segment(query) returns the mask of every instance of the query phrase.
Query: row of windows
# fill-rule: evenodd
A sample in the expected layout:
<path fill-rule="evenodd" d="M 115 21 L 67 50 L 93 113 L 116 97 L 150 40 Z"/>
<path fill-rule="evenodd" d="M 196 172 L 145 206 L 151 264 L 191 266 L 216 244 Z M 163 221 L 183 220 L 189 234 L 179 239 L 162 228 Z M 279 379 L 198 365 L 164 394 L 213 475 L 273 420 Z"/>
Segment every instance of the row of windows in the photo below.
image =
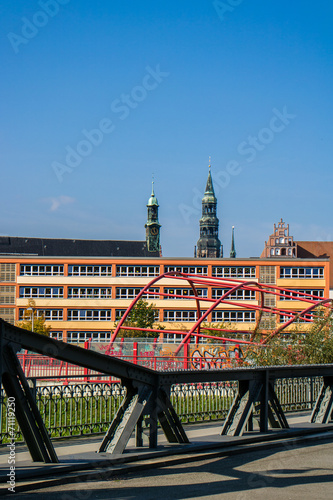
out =
<path fill-rule="evenodd" d="M 116 276 L 130 277 L 134 276 L 141 277 L 152 277 L 159 276 L 160 272 L 160 270 L 159 266 L 116 266 Z"/>
<path fill-rule="evenodd" d="M 287 255 L 292 256 L 293 254 L 293 249 L 291 248 L 286 249 L 284 248 L 272 248 L 270 252 L 270 254 L 274 256 L 274 255 L 279 256 L 285 256 Z"/>
<path fill-rule="evenodd" d="M 104 266 L 102 265 L 98 266 L 78 265 L 69 265 L 68 268 L 68 276 L 112 276 L 112 265 L 108 266 Z"/>
<path fill-rule="evenodd" d="M 111 287 L 68 287 L 68 298 L 89 299 L 112 299 L 112 291 Z M 64 291 L 63 287 L 20 287 L 20 298 L 64 298 Z M 141 287 L 116 287 L 116 299 L 132 299 L 136 297 L 143 288 Z M 192 288 L 164 288 L 164 293 L 171 295 L 178 295 L 183 297 L 163 297 L 167 299 L 194 297 L 194 294 Z M 148 299 L 159 299 L 160 297 L 159 292 L 161 288 L 151 287 L 148 293 L 143 294 L 143 298 Z M 208 289 L 200 288 L 196 290 L 199 297 L 207 297 Z"/>
<path fill-rule="evenodd" d="M 194 297 L 194 293 L 192 288 L 164 288 L 164 293 L 172 296 L 165 296 L 164 299 L 185 299 L 189 297 Z M 196 289 L 197 295 L 200 297 L 207 297 L 208 291 L 207 289 L 203 288 L 198 288 L 200 289 Z"/>
<path fill-rule="evenodd" d="M 135 288 L 117 287 L 116 290 L 116 299 L 132 299 L 136 297 L 142 290 L 144 288 Z M 150 287 L 148 292 L 152 292 L 147 294 L 148 293 L 143 294 L 143 298 L 148 299 L 158 299 L 159 297 L 159 288 Z"/>
<path fill-rule="evenodd" d="M 255 291 L 253 290 L 239 289 L 229 294 L 226 300 L 255 300 Z M 222 297 L 229 289 L 221 289 L 217 288 L 219 289 L 212 289 L 212 298 L 214 299 L 218 299 Z"/>
<path fill-rule="evenodd" d="M 214 277 L 231 278 L 256 278 L 256 267 L 239 267 L 241 266 L 233 267 L 227 267 L 213 266 L 212 270 L 212 274 Z"/>
<path fill-rule="evenodd" d="M 64 275 L 64 265 L 45 265 L 39 264 L 37 265 L 25 264 L 20 265 L 20 276 L 60 276 Z M 324 267 L 280 267 L 280 278 L 324 278 Z M 212 275 L 215 277 L 230 278 L 256 278 L 256 273 L 255 267 L 243 267 L 239 266 L 235 267 L 212 266 Z M 68 265 L 68 276 L 112 276 L 112 265 L 107 266 L 101 265 L 94 266 L 84 265 Z M 128 277 L 132 276 L 147 277 L 154 277 L 160 275 L 160 266 L 116 266 L 116 276 L 121 276 Z M 177 271 L 190 274 L 207 275 L 208 271 L 207 266 L 165 266 L 164 272 Z"/>
<path fill-rule="evenodd" d="M 284 278 L 315 279 L 324 279 L 324 267 L 280 267 L 280 278 Z"/>
<path fill-rule="evenodd" d="M 110 331 L 67 331 L 67 343 L 78 343 L 85 342 L 90 340 L 94 342 L 106 342 L 110 341 L 111 335 Z M 62 341 L 63 339 L 63 331 L 50 331 L 50 337 Z"/>
<path fill-rule="evenodd" d="M 61 309 L 36 309 L 36 312 L 37 318 L 43 317 L 47 321 L 62 321 L 63 319 L 63 310 Z M 19 320 L 27 319 L 28 318 L 29 320 L 29 315 L 25 309 L 19 309 Z"/>
<path fill-rule="evenodd" d="M 208 273 L 208 267 L 204 266 L 165 266 L 164 271 L 165 272 L 175 272 L 175 271 L 187 274 L 207 275 Z"/>
<path fill-rule="evenodd" d="M 111 310 L 109 309 L 106 310 L 102 309 L 73 309 L 67 311 L 67 321 L 102 321 L 111 320 Z M 37 309 L 36 311 L 37 319 L 43 316 L 46 321 L 63 321 L 63 309 Z M 19 320 L 23 320 L 24 318 L 28 317 L 25 309 L 19 309 Z"/>
<path fill-rule="evenodd" d="M 111 320 L 111 310 L 107 309 L 108 310 L 98 309 L 76 309 L 72 310 L 67 310 L 67 321 L 104 321 Z"/>
<path fill-rule="evenodd" d="M 64 265 L 20 265 L 20 276 L 55 276 L 64 275 Z"/>
<path fill-rule="evenodd" d="M 20 287 L 19 293 L 20 298 L 63 298 L 64 292 L 62 287 Z"/>
<path fill-rule="evenodd" d="M 320 298 L 324 297 L 324 290 L 322 289 L 296 289 L 298 290 L 290 291 L 285 291 L 281 292 L 280 300 L 294 300 L 305 298 L 310 298 L 303 295 L 301 294 L 304 294 L 311 295 L 316 298 Z"/>
<path fill-rule="evenodd" d="M 310 312 L 300 317 L 294 322 L 301 323 L 308 322 L 309 320 L 313 320 L 313 312 Z M 293 315 L 289 315 L 285 314 L 286 315 L 279 315 L 279 319 L 280 323 L 284 323 L 289 321 L 292 319 Z"/>
<path fill-rule="evenodd" d="M 96 299 L 110 299 L 112 296 L 112 289 L 104 287 L 100 288 L 96 287 L 68 287 L 68 298 L 72 298 L 89 299 L 91 298 Z"/>
<path fill-rule="evenodd" d="M 213 311 L 212 314 L 212 321 L 215 322 L 255 322 L 255 311 Z"/>
<path fill-rule="evenodd" d="M 255 322 L 255 311 L 212 311 L 212 322 Z M 185 321 L 193 322 L 197 320 L 197 312 L 192 310 L 165 310 L 163 319 L 167 322 L 187 322 Z"/>

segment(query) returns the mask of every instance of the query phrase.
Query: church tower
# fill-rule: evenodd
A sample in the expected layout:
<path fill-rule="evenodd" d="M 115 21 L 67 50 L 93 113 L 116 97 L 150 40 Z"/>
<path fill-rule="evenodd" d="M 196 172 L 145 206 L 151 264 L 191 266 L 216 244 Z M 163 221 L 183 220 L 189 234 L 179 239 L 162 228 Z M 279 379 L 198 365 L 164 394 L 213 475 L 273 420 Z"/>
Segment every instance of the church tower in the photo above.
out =
<path fill-rule="evenodd" d="M 223 248 L 219 239 L 218 236 L 219 221 L 216 214 L 217 200 L 215 196 L 211 174 L 211 167 L 209 164 L 209 172 L 205 192 L 202 201 L 202 216 L 199 222 L 200 224 L 200 237 L 197 243 L 197 246 L 195 250 L 195 257 L 200 258 L 216 258 L 223 257 Z"/>
<path fill-rule="evenodd" d="M 158 212 L 159 204 L 154 192 L 154 180 L 152 183 L 152 191 L 151 196 L 148 201 L 147 208 L 147 223 L 145 224 L 146 232 L 146 240 L 148 252 L 160 252 L 160 229 L 161 225 L 159 223 L 158 216 Z"/>

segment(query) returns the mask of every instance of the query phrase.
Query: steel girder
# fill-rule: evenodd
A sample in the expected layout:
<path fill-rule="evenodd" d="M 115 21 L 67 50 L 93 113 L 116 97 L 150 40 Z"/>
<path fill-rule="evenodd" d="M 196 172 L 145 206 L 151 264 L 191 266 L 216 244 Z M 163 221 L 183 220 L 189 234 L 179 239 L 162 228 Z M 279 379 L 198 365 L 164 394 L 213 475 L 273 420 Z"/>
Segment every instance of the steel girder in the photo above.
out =
<path fill-rule="evenodd" d="M 122 453 L 132 433 L 136 428 L 136 444 L 142 446 L 143 420 L 148 421 L 149 437 L 149 445 L 152 449 L 157 446 L 157 432 L 158 420 L 170 443 L 188 443 L 187 436 L 170 400 L 170 388 L 172 384 L 184 384 L 227 381 L 239 381 L 239 391 L 222 430 L 223 434 L 240 435 L 244 430 L 247 423 L 250 427 L 253 407 L 257 401 L 260 405 L 260 432 L 267 432 L 269 422 L 273 428 L 287 428 L 288 424 L 273 388 L 275 379 L 320 376 L 324 377 L 324 385 L 316 403 L 312 418 L 313 422 L 327 423 L 332 415 L 333 399 L 333 365 L 288 366 L 263 368 L 242 368 L 217 370 L 158 372 L 115 358 L 67 344 L 8 324 L 0 319 L 0 374 L 7 396 L 15 397 L 17 410 L 16 416 L 32 457 L 33 461 L 56 462 L 57 457 L 16 354 L 20 349 L 26 349 L 120 378 L 127 391 L 125 398 L 101 444 L 100 451 L 107 451 L 113 453 Z"/>

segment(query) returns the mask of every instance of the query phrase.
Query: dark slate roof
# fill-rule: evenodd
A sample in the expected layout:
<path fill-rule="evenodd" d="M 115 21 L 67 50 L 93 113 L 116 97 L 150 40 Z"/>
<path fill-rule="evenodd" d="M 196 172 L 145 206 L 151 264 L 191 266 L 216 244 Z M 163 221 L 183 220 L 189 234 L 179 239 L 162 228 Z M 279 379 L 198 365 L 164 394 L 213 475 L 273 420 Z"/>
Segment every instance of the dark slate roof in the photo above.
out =
<path fill-rule="evenodd" d="M 145 241 L 125 241 L 103 240 L 54 239 L 42 238 L 16 237 L 0 236 L 0 255 L 8 255 L 12 254 L 46 256 L 67 256 L 78 257 L 82 256 L 99 257 L 117 256 L 122 257 L 159 257 L 159 252 L 148 252 L 147 246 Z"/>

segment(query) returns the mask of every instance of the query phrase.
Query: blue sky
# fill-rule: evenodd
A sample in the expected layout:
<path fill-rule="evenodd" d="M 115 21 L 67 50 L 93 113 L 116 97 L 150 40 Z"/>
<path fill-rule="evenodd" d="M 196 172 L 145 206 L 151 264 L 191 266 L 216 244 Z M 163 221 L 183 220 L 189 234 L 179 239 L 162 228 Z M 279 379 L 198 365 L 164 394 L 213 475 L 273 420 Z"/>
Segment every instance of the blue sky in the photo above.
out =
<path fill-rule="evenodd" d="M 235 228 L 237 257 L 260 256 L 265 241 L 281 217 L 289 224 L 295 240 L 333 240 L 332 200 L 333 32 L 333 5 L 326 1 L 265 1 L 253 0 L 190 1 L 52 0 L 9 0 L 0 6 L 2 77 L 0 81 L 0 151 L 2 180 L 0 220 L 0 235 L 144 240 L 147 202 L 150 194 L 152 173 L 155 177 L 155 191 L 160 204 L 161 241 L 164 256 L 191 256 L 199 235 L 200 202 L 206 182 L 210 154 L 217 198 L 220 234 L 225 256 L 229 256 L 232 224 Z"/>

